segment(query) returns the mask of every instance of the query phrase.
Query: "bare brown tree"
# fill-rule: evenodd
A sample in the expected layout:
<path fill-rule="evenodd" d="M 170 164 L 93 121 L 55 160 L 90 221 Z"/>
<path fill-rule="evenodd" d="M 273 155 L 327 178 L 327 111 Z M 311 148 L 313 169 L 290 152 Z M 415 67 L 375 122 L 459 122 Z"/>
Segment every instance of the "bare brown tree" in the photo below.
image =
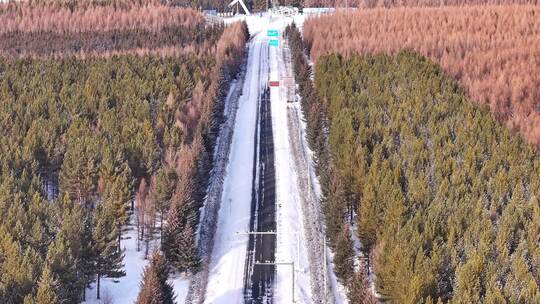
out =
<path fill-rule="evenodd" d="M 55 57 L 76 56 L 82 59 L 95 56 L 108 57 L 117 55 L 132 54 L 140 56 L 152 55 L 167 56 L 178 56 L 186 54 L 206 54 L 213 49 L 223 30 L 222 26 L 207 27 L 204 15 L 195 10 L 158 4 L 146 4 L 116 5 L 96 4 L 78 5 L 74 8 L 64 4 L 50 5 L 39 3 L 16 2 L 8 5 L 0 4 L 0 55 L 8 57 L 46 56 Z"/>
<path fill-rule="evenodd" d="M 162 5 L 133 5 L 128 8 L 121 8 L 113 6 L 100 6 L 78 7 L 72 11 L 66 6 L 37 5 L 21 3 L 16 5 L 0 5 L 0 21 L 3 25 L 0 29 L 0 34 L 12 32 L 53 32 L 59 34 L 70 32 L 105 32 L 117 30 L 136 29 L 157 33 L 167 27 L 176 26 L 186 27 L 191 25 L 204 23 L 204 18 L 197 10 L 186 8 L 179 8 Z"/>

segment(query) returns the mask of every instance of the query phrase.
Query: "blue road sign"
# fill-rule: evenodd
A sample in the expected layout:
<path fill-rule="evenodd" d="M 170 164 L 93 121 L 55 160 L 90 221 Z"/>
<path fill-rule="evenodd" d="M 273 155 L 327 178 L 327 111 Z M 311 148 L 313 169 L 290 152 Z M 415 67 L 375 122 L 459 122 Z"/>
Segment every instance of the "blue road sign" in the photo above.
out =
<path fill-rule="evenodd" d="M 272 46 L 279 46 L 279 40 L 275 39 L 271 39 L 269 42 L 269 45 Z"/>
<path fill-rule="evenodd" d="M 279 34 L 278 30 L 267 30 L 267 35 L 270 37 L 278 37 L 279 35 Z"/>

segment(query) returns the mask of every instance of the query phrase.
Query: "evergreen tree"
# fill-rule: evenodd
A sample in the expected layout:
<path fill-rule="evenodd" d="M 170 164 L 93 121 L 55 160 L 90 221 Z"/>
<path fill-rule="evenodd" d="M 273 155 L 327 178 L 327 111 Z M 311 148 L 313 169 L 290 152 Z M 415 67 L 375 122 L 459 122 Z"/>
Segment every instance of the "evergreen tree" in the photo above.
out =
<path fill-rule="evenodd" d="M 57 278 L 57 283 L 58 287 L 56 291 L 58 302 L 75 302 L 79 301 L 82 290 L 84 287 L 84 279 L 78 266 L 75 258 L 74 258 L 68 243 L 63 234 L 59 234 L 53 242 L 48 248 L 46 260 L 48 270 Z"/>
<path fill-rule="evenodd" d="M 172 286 L 168 281 L 170 273 L 170 268 L 165 258 L 161 252 L 157 251 L 154 254 L 152 261 L 158 275 L 161 286 L 162 286 L 164 295 L 166 300 L 164 304 L 173 304 L 175 299 L 174 290 Z"/>
<path fill-rule="evenodd" d="M 174 184 L 177 178 L 174 170 L 169 168 L 160 168 L 157 172 L 152 182 L 152 195 L 153 195 L 157 211 L 159 215 L 160 229 L 161 246 L 163 246 L 163 225 L 170 203 L 172 196 L 174 192 Z"/>
<path fill-rule="evenodd" d="M 374 245 L 377 237 L 377 232 L 379 228 L 378 223 L 377 201 L 376 192 L 372 180 L 367 180 L 364 185 L 363 194 L 363 198 L 360 204 L 358 220 L 358 231 L 359 237 L 366 252 L 369 252 Z"/>
<path fill-rule="evenodd" d="M 335 271 L 337 276 L 347 282 L 352 275 L 354 270 L 354 253 L 353 244 L 350 233 L 349 227 L 346 223 L 342 228 L 336 240 L 335 256 L 334 257 Z"/>
<path fill-rule="evenodd" d="M 122 263 L 124 256 L 123 251 L 119 250 L 117 244 L 118 227 L 116 224 L 114 217 L 114 211 L 110 205 L 105 204 L 97 207 L 94 223 L 94 227 L 92 235 L 92 240 L 94 255 L 93 272 L 96 276 L 97 284 L 97 298 L 100 299 L 100 280 L 105 277 L 112 278 L 118 278 L 124 276 L 125 273 L 122 269 L 124 265 Z"/>
<path fill-rule="evenodd" d="M 44 269 L 39 282 L 36 296 L 35 301 L 36 304 L 56 304 L 61 303 L 57 295 L 58 282 L 55 278 L 53 273 L 52 273 L 50 268 L 47 264 Z"/>
<path fill-rule="evenodd" d="M 345 205 L 346 207 L 345 193 L 342 182 L 337 175 L 336 170 L 331 170 L 330 174 L 331 178 L 330 191 L 325 199 L 324 210 L 328 215 L 326 223 L 326 230 L 330 240 L 331 240 L 331 244 L 336 244 L 336 241 L 343 228 L 345 221 Z"/>
<path fill-rule="evenodd" d="M 110 204 L 113 211 L 118 233 L 117 240 L 119 250 L 121 249 L 120 245 L 122 230 L 123 226 L 127 224 L 129 218 L 128 211 L 129 202 L 132 198 L 131 183 L 131 175 L 129 167 L 125 162 L 115 167 L 116 173 L 111 173 L 109 169 L 104 169 L 102 174 L 106 176 L 104 179 L 104 187 L 103 200 L 105 204 Z"/>
<path fill-rule="evenodd" d="M 96 136 L 89 129 L 85 121 L 78 119 L 72 125 L 68 132 L 69 136 L 69 142 L 60 173 L 60 185 L 64 192 L 68 193 L 71 199 L 88 208 L 93 208 L 98 176 L 98 165 L 100 156 L 99 149 L 101 144 Z"/>
<path fill-rule="evenodd" d="M 192 226 L 194 222 L 195 218 L 193 207 L 190 199 L 186 197 L 186 191 L 177 188 L 173 202 L 168 214 L 167 223 L 164 233 L 164 250 L 165 256 L 171 265 L 177 270 L 181 272 L 189 270 L 197 267 L 199 262 L 196 250 L 195 241 L 195 237 Z"/>
<path fill-rule="evenodd" d="M 29 216 L 27 217 L 32 223 L 27 223 L 30 229 L 27 233 L 26 241 L 25 243 L 35 250 L 41 255 L 46 255 L 47 247 L 50 243 L 50 239 L 54 236 L 48 231 L 44 221 L 40 220 L 47 217 L 49 211 L 47 204 L 39 193 L 35 192 L 32 196 L 32 198 L 28 207 L 31 210 L 28 210 Z"/>
<path fill-rule="evenodd" d="M 471 255 L 463 265 L 456 270 L 456 287 L 454 299 L 457 303 L 481 303 L 481 299 L 483 298 L 484 284 L 483 279 L 484 263 L 483 256 L 476 252 L 472 252 Z"/>
<path fill-rule="evenodd" d="M 4 228 L 0 223 L 0 269 L 2 270 L 0 274 L 0 298 L 6 303 L 19 303 L 23 301 L 25 295 L 30 294 L 32 290 L 33 284 L 38 278 L 35 276 L 38 272 L 42 262 L 38 255 L 32 249 L 28 249 L 23 253 L 19 245 L 15 242 L 13 238 Z"/>
<path fill-rule="evenodd" d="M 78 267 L 80 270 L 80 275 L 82 276 L 83 288 L 83 301 L 86 297 L 86 287 L 94 278 L 96 267 L 96 260 L 98 252 L 95 247 L 94 234 L 94 225 L 95 215 L 87 210 L 83 210 L 82 220 L 80 228 L 82 232 L 80 236 L 79 252 Z"/>
<path fill-rule="evenodd" d="M 67 292 L 70 301 L 76 301 L 80 299 L 82 292 L 82 299 L 85 299 L 86 286 L 92 280 L 94 268 L 94 262 L 95 258 L 92 241 L 93 212 L 84 208 L 81 204 L 76 204 L 65 194 L 58 200 L 59 210 L 59 217 L 62 221 L 60 230 L 57 235 L 58 240 L 53 243 L 53 247 L 48 254 L 47 260 L 49 260 L 53 272 L 62 273 L 66 274 L 65 280 L 63 275 L 59 276 L 61 281 L 66 282 L 67 286 L 61 289 Z M 72 278 L 73 271 L 76 271 L 76 279 Z M 72 261 L 76 262 L 73 270 Z"/>

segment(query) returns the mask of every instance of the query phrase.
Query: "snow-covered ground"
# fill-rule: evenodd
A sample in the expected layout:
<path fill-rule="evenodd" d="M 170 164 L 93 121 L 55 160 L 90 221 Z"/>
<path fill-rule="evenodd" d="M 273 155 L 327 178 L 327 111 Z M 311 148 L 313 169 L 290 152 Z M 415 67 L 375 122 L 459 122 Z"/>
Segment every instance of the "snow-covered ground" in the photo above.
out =
<path fill-rule="evenodd" d="M 86 291 L 86 301 L 82 303 L 92 304 L 101 303 L 130 304 L 134 303 L 137 298 L 139 290 L 139 286 L 145 266 L 148 264 L 149 260 L 144 258 L 145 252 L 145 247 L 142 241 L 140 245 L 140 251 L 137 251 L 137 233 L 135 225 L 127 225 L 127 230 L 122 237 L 121 246 L 125 249 L 124 266 L 126 276 L 116 279 L 112 279 L 106 278 L 101 280 L 101 300 L 97 300 L 96 287 L 95 281 Z M 173 285 L 176 296 L 177 303 L 184 303 L 189 281 L 187 278 L 176 275 L 171 275 L 169 282 Z M 159 248 L 159 239 L 156 239 L 149 244 L 149 257 L 154 249 Z"/>

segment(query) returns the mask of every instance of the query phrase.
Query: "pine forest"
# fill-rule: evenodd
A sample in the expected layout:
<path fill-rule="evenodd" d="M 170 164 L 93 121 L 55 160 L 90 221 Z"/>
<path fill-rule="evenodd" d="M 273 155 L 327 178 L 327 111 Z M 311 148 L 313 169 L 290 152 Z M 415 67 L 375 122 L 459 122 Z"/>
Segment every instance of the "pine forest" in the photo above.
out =
<path fill-rule="evenodd" d="M 355 54 L 396 53 L 403 49 L 411 49 L 439 64 L 445 71 L 459 81 L 473 101 L 488 105 L 495 117 L 513 130 L 517 130 L 532 144 L 540 147 L 540 110 L 539 106 L 540 88 L 540 6 L 512 6 L 503 6 L 455 7 L 433 8 L 413 8 L 377 9 L 307 20 L 304 29 L 305 39 L 314 60 L 324 54 L 339 53 L 345 56 Z"/>
<path fill-rule="evenodd" d="M 296 26 L 287 28 L 303 110 L 307 123 L 309 144 L 315 152 L 317 169 L 324 195 L 323 206 L 329 240 L 335 252 L 336 273 L 347 287 L 350 299 L 357 303 L 389 302 L 394 303 L 540 303 L 540 202 L 540 160 L 535 139 L 518 127 L 528 124 L 520 119 L 520 110 L 534 116 L 539 82 L 536 76 L 538 46 L 538 7 L 488 8 L 396 9 L 341 13 L 308 20 L 304 25 L 304 41 Z M 355 266 L 355 239 L 359 241 L 364 262 Z M 520 96 L 498 94 L 513 89 L 514 80 Z M 500 25 L 507 25 L 508 31 L 499 31 Z M 316 63 L 312 68 L 306 55 Z M 500 108 L 500 103 L 509 103 L 506 108 Z M 498 76 L 502 83 L 493 81 Z"/>
<path fill-rule="evenodd" d="M 0 0 L 0 304 L 298 304 L 540 304 L 540 6 L 536 0 L 403 0 L 244 0 L 230 1 L 202 0 Z"/>
<path fill-rule="evenodd" d="M 0 54 L 0 170 L 0 298 L 2 303 L 77 303 L 85 299 L 85 288 L 92 282 L 97 283 L 97 299 L 102 278 L 119 278 L 125 275 L 122 229 L 129 221 L 136 223 L 139 248 L 152 261 L 144 277 L 144 288 L 154 280 L 166 284 L 164 258 L 172 271 L 185 272 L 196 268 L 198 259 L 195 243 L 195 231 L 210 169 L 217 125 L 222 119 L 223 95 L 231 78 L 235 75 L 244 56 L 244 45 L 248 35 L 245 23 L 209 26 L 197 11 L 159 5 L 151 6 L 112 6 L 90 5 L 71 8 L 61 5 L 9 4 L 0 8 Z M 164 256 L 149 251 L 148 241 L 161 238 Z"/>

